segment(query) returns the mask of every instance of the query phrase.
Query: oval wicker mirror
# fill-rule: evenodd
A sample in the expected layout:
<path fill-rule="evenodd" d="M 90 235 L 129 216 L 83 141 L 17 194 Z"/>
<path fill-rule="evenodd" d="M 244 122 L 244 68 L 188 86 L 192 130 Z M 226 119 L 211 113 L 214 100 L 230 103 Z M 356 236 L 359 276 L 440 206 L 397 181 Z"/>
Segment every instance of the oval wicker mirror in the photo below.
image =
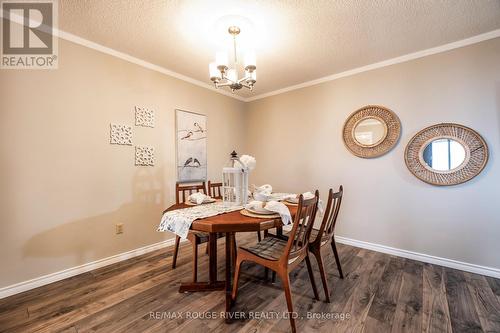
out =
<path fill-rule="evenodd" d="M 434 171 L 450 171 L 460 167 L 466 160 L 467 154 L 466 148 L 458 141 L 450 138 L 442 137 L 443 138 L 438 138 L 432 141 L 423 148 L 421 156 L 427 167 Z"/>
<path fill-rule="evenodd" d="M 471 129 L 461 125 L 449 123 L 445 123 L 428 127 L 419 132 L 411 139 L 406 148 L 405 153 L 405 161 L 408 168 L 416 177 L 425 182 L 430 184 L 442 186 L 454 185 L 463 183 L 477 176 L 484 168 L 488 159 L 488 148 L 484 140 L 478 133 Z"/>
<path fill-rule="evenodd" d="M 379 118 L 373 117 L 367 117 L 362 119 L 355 124 L 353 128 L 353 137 L 356 142 L 360 145 L 365 147 L 369 147 L 378 145 L 386 137 L 387 133 L 387 127 L 384 121 Z"/>
<path fill-rule="evenodd" d="M 398 117 L 390 110 L 384 107 L 375 105 L 368 105 L 358 110 L 351 114 L 344 124 L 343 135 L 344 142 L 346 146 L 354 155 L 364 158 L 372 158 L 380 156 L 392 149 L 399 139 L 400 133 L 400 122 Z"/>

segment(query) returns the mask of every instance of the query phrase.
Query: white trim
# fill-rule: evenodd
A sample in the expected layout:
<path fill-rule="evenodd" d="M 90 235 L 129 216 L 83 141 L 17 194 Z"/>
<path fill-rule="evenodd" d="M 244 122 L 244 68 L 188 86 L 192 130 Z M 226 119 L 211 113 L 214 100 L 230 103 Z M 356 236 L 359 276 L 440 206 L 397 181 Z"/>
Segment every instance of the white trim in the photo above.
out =
<path fill-rule="evenodd" d="M 451 268 L 497 278 L 500 278 L 500 269 L 486 266 L 482 266 L 445 258 L 425 254 L 391 247 L 387 246 L 348 238 L 339 236 L 335 236 L 336 242 L 357 247 L 375 251 L 419 261 Z"/>
<path fill-rule="evenodd" d="M 88 48 L 104 53 L 129 62 L 143 67 L 178 79 L 192 84 L 221 94 L 244 102 L 245 98 L 242 97 L 221 89 L 220 90 L 209 84 L 184 75 L 154 64 L 148 62 L 130 55 L 102 45 L 83 38 L 57 28 L 53 28 L 54 35 L 60 38 Z M 11 13 L 8 19 L 16 23 L 23 25 L 24 23 L 24 18 Z M 30 23 L 37 24 L 39 23 L 30 19 Z M 3 10 L 0 13 L 3 18 Z"/>
<path fill-rule="evenodd" d="M 39 287 L 58 281 L 80 274 L 84 273 L 112 264 L 145 254 L 174 244 L 175 238 L 172 238 L 167 240 L 122 253 L 88 263 L 39 277 L 12 285 L 0 288 L 0 299 Z M 181 239 L 181 242 L 187 241 Z"/>
<path fill-rule="evenodd" d="M 160 249 L 166 247 L 174 245 L 175 237 L 164 241 L 146 246 L 92 262 L 50 274 L 12 285 L 0 288 L 0 299 L 36 288 L 80 274 L 84 273 L 112 264 Z M 500 269 L 491 267 L 477 265 L 415 252 L 348 238 L 339 236 L 335 236 L 335 240 L 339 243 L 406 258 L 419 261 L 452 268 L 496 278 L 500 278 Z M 181 240 L 182 243 L 187 240 Z"/>
<path fill-rule="evenodd" d="M 305 82 L 251 97 L 245 99 L 245 103 L 295 90 L 311 86 L 345 77 L 380 68 L 409 61 L 428 56 L 444 52 L 496 38 L 500 37 L 500 28 L 489 32 L 465 39 L 428 49 L 408 54 L 368 65 L 327 76 L 317 79 Z"/>
<path fill-rule="evenodd" d="M 295 90 L 346 77 L 365 72 L 405 62 L 471 45 L 492 39 L 500 37 L 500 29 L 495 30 L 468 38 L 428 49 L 423 50 L 360 67 L 327 76 L 317 79 L 290 86 L 269 92 L 246 98 L 231 93 L 221 89 L 217 89 L 213 86 L 209 84 L 143 60 L 72 34 L 59 29 L 54 29 L 56 36 L 79 45 L 90 48 L 149 69 L 178 79 L 209 90 L 238 100 L 244 102 L 249 102 Z"/>
<path fill-rule="evenodd" d="M 217 89 L 213 86 L 209 84 L 192 78 L 157 65 L 148 62 L 130 55 L 80 37 L 59 29 L 55 29 L 55 35 L 60 38 L 91 49 L 104 53 L 129 62 L 143 67 L 181 80 L 226 96 L 245 102 L 247 100 L 242 97 L 221 89 Z"/>

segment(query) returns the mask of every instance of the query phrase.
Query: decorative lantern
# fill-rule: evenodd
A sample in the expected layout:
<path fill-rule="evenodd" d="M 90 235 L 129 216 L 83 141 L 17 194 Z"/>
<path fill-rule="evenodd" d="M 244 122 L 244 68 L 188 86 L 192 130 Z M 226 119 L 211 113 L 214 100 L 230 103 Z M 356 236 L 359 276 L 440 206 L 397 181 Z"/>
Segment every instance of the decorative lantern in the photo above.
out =
<path fill-rule="evenodd" d="M 245 205 L 247 203 L 248 195 L 248 175 L 249 171 L 246 165 L 242 163 L 238 157 L 237 153 L 233 151 L 230 156 L 231 156 L 229 163 L 223 168 L 222 183 L 223 181 L 222 193 L 224 205 L 233 206 Z"/>

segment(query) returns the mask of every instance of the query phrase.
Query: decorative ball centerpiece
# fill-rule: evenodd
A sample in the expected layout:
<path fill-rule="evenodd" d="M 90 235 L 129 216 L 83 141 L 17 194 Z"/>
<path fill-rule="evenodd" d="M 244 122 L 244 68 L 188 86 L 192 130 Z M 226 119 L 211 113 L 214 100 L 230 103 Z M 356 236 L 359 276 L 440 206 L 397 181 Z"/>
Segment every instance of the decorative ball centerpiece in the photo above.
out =
<path fill-rule="evenodd" d="M 230 206 L 242 206 L 248 203 L 248 174 L 256 165 L 255 158 L 244 154 L 240 159 L 234 150 L 230 155 L 230 159 L 227 165 L 223 167 L 222 178 L 223 185 L 222 188 L 222 195 L 224 204 Z"/>

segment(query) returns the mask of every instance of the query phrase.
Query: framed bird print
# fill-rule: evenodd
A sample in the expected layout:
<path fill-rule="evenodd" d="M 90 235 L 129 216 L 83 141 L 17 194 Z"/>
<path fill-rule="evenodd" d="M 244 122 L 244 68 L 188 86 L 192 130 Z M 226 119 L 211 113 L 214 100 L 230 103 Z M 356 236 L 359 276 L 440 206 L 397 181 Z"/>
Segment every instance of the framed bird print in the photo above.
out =
<path fill-rule="evenodd" d="M 205 181 L 207 178 L 207 117 L 204 115 L 177 109 L 176 114 L 177 151 L 177 178 L 179 182 L 184 182 Z"/>

